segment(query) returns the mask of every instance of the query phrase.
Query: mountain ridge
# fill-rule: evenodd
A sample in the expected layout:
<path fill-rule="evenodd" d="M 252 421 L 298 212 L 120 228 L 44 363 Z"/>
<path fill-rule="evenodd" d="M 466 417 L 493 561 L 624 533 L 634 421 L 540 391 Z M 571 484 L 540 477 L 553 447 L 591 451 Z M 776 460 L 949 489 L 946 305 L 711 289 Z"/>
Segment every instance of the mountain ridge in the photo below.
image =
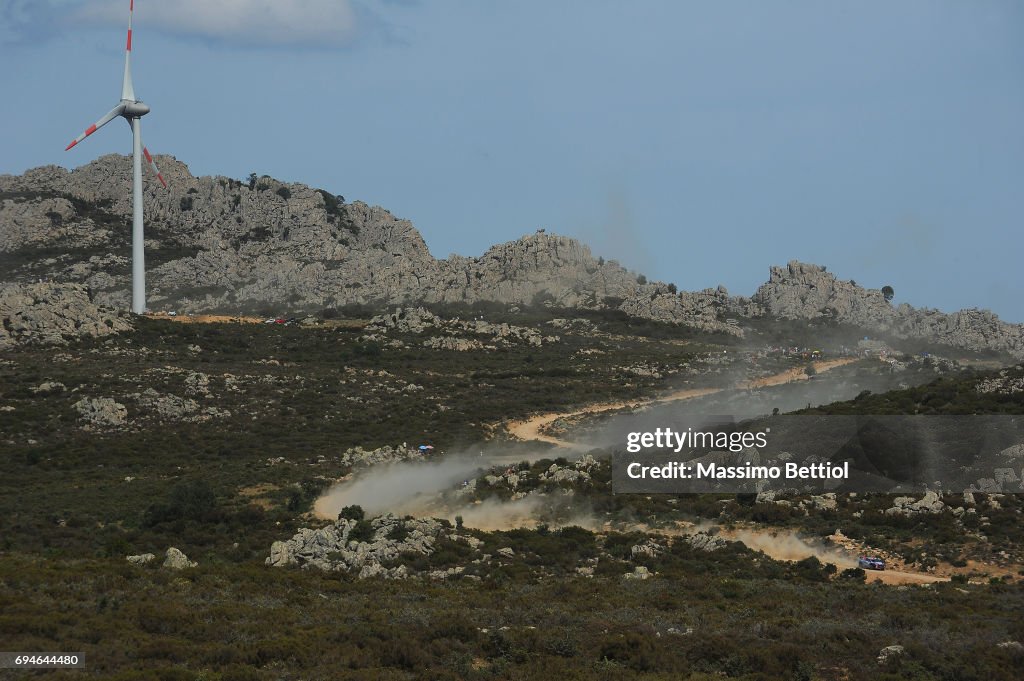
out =
<path fill-rule="evenodd" d="M 906 338 L 922 338 L 970 350 L 993 350 L 1024 358 L 1024 325 L 1008 324 L 987 310 L 968 309 L 948 314 L 905 304 L 893 307 L 880 292 L 838 279 L 821 266 L 797 262 L 771 268 L 769 280 L 750 297 L 731 296 L 723 286 L 689 293 L 630 271 L 612 259 L 596 258 L 585 243 L 542 231 L 494 245 L 478 257 L 456 255 L 435 259 L 413 224 L 379 207 L 344 200 L 323 190 L 254 175 L 246 182 L 219 176 L 194 177 L 185 164 L 169 155 L 156 158 L 171 187 L 167 190 L 149 184 L 144 192 L 147 218 L 147 279 L 150 307 L 188 312 L 236 312 L 242 309 L 311 311 L 351 304 L 387 306 L 421 303 L 474 303 L 487 301 L 515 305 L 548 304 L 566 308 L 616 309 L 633 316 L 683 324 L 705 331 L 742 335 L 742 318 L 829 319 Z M 95 303 L 116 308 L 127 307 L 130 269 L 127 222 L 130 211 L 130 164 L 125 156 L 106 155 L 74 170 L 48 165 L 17 175 L 0 175 L 0 258 L 6 282 L 31 282 L 41 278 L 86 285 Z"/>

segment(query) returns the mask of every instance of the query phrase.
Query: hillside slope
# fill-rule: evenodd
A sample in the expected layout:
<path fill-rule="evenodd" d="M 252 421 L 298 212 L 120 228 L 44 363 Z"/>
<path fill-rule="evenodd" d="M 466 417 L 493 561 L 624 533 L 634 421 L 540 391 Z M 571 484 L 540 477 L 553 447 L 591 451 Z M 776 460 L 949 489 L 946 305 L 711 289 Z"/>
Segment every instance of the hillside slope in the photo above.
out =
<path fill-rule="evenodd" d="M 684 324 L 701 330 L 743 335 L 743 318 L 817 320 L 975 351 L 995 351 L 1024 359 L 1024 326 L 1004 323 L 990 311 L 973 309 L 950 314 L 903 305 L 894 308 L 880 292 L 837 279 L 823 267 L 795 262 L 771 269 L 770 279 L 750 298 L 730 296 L 723 286 L 687 293 L 629 271 L 615 261 L 596 257 L 584 243 L 539 231 L 492 247 L 479 257 L 434 258 L 413 223 L 376 208 L 303 185 L 254 176 L 246 183 L 226 177 L 194 177 L 183 162 L 165 155 L 158 159 L 170 189 L 148 186 L 145 192 L 147 223 L 147 282 L 150 307 L 188 312 L 258 313 L 311 312 L 353 304 L 379 307 L 411 303 L 473 303 L 488 301 L 511 305 L 549 304 L 565 308 L 617 309 L 632 316 Z M 9 282 L 28 283 L 43 279 L 86 285 L 96 304 L 126 309 L 130 287 L 130 164 L 125 156 L 107 155 L 72 171 L 55 166 L 38 167 L 19 176 L 0 175 L 0 277 Z"/>

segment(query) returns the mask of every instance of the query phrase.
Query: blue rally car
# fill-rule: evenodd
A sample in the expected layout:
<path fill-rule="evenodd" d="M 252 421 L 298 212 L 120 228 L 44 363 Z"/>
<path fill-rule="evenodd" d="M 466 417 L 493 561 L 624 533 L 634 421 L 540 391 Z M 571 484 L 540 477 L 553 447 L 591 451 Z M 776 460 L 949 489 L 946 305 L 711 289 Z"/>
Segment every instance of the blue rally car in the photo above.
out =
<path fill-rule="evenodd" d="M 875 556 L 862 556 L 859 557 L 858 566 L 863 569 L 874 570 L 885 570 L 885 562 L 882 558 Z"/>

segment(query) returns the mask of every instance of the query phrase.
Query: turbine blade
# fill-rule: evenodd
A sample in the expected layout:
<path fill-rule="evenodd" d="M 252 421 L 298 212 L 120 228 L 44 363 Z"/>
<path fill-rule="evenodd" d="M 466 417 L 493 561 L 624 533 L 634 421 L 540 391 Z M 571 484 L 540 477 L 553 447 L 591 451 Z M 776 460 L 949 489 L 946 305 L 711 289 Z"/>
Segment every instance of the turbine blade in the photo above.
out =
<path fill-rule="evenodd" d="M 143 151 L 145 159 L 150 166 L 165 189 L 166 189 L 168 185 L 163 176 L 160 172 L 155 161 L 146 147 L 143 145 Z"/>
<path fill-rule="evenodd" d="M 132 21 L 134 6 L 134 0 L 130 0 L 129 16 L 126 47 L 126 51 L 121 100 L 136 101 L 132 80 L 131 71 L 132 31 Z"/>
<path fill-rule="evenodd" d="M 120 104 L 105 115 L 105 116 L 85 130 L 86 131 L 75 139 L 66 147 L 65 151 L 69 150 L 97 130 L 121 114 L 124 108 L 124 104 Z"/>

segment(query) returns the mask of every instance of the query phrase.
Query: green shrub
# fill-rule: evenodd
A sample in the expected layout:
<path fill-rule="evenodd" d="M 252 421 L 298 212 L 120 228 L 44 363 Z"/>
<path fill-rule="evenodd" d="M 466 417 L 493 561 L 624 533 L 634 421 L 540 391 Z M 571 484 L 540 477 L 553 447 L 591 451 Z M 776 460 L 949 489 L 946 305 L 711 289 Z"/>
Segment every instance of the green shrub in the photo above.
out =
<path fill-rule="evenodd" d="M 358 505 L 351 505 L 342 508 L 339 514 L 338 518 L 343 519 L 361 521 L 365 519 L 365 513 L 362 507 Z"/>
<path fill-rule="evenodd" d="M 363 519 L 358 521 L 349 534 L 349 540 L 352 540 L 360 542 L 367 542 L 372 541 L 375 532 L 370 521 L 365 519 Z"/>
<path fill-rule="evenodd" d="M 204 480 L 180 482 L 171 489 L 166 502 L 154 504 L 148 507 L 144 515 L 143 523 L 147 526 L 153 526 L 161 523 L 181 520 L 185 521 L 202 522 L 212 520 L 217 510 L 217 499 L 209 484 Z"/>
<path fill-rule="evenodd" d="M 843 570 L 839 575 L 839 579 L 852 581 L 862 583 L 866 582 L 866 573 L 862 568 L 856 567 L 858 568 L 848 568 Z"/>

